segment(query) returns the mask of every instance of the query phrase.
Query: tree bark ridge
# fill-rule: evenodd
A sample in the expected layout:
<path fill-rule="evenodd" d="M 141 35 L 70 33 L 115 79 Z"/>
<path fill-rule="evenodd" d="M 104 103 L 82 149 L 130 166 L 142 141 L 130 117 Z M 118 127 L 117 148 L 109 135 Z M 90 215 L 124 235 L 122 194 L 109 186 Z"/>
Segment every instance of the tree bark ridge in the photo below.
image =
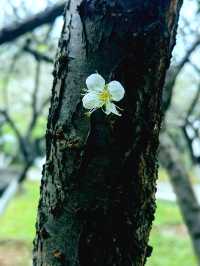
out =
<path fill-rule="evenodd" d="M 175 22 L 179 12 L 179 5 L 170 6 L 171 1 L 145 1 L 145 4 L 140 1 L 97 1 L 82 1 L 78 9 L 79 1 L 71 1 L 66 10 L 65 21 L 55 66 L 51 107 L 48 121 L 47 136 L 47 161 L 44 168 L 41 190 L 37 227 L 37 236 L 35 242 L 34 265 L 41 266 L 46 265 L 93 266 L 143 266 L 151 252 L 152 248 L 148 246 L 148 241 L 155 210 L 155 197 L 157 173 L 157 158 L 158 138 L 162 117 L 161 107 L 162 91 L 166 70 L 169 65 L 172 47 L 174 43 L 174 23 L 169 23 L 169 18 Z M 119 105 L 124 111 L 121 117 L 105 116 L 101 110 L 95 111 L 90 118 L 86 117 L 81 102 L 80 93 L 88 76 L 97 71 L 108 81 L 114 79 L 118 80 L 125 86 L 126 95 Z M 84 37 L 84 42 L 80 42 L 82 33 Z M 168 12 L 173 8 L 173 12 L 167 17 Z"/>

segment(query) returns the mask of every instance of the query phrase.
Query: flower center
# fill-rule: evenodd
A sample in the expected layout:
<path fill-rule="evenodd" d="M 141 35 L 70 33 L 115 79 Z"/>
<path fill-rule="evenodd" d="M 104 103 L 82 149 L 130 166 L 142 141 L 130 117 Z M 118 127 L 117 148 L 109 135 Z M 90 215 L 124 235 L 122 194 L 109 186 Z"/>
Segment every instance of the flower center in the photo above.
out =
<path fill-rule="evenodd" d="M 109 92 L 106 88 L 106 86 L 103 91 L 99 94 L 99 98 L 102 102 L 106 102 L 110 100 L 111 98 L 111 96 Z"/>

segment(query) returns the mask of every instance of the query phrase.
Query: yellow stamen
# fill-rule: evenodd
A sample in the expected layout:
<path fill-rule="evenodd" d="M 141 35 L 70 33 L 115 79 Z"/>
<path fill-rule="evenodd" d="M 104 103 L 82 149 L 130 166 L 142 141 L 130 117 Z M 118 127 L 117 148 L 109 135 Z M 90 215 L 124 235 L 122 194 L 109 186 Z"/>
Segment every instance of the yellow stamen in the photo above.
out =
<path fill-rule="evenodd" d="M 111 96 L 109 92 L 106 87 L 105 87 L 103 91 L 99 94 L 99 98 L 102 102 L 106 102 L 110 100 L 111 98 Z"/>

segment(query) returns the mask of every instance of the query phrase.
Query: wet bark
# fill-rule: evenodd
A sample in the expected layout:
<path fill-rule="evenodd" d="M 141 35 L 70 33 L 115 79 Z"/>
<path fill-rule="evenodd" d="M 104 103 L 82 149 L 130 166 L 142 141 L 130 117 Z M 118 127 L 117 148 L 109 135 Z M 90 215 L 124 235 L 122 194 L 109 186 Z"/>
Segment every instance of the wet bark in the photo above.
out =
<path fill-rule="evenodd" d="M 126 266 L 141 266 L 145 264 L 147 258 L 151 253 L 152 248 L 148 246 L 148 241 L 155 210 L 155 197 L 157 173 L 157 157 L 158 139 L 162 116 L 161 108 L 162 90 L 166 71 L 169 65 L 172 49 L 174 45 L 179 11 L 182 1 L 122 1 L 104 0 L 82 1 L 68 1 L 65 13 L 65 22 L 60 40 L 54 72 L 54 80 L 51 104 L 46 135 L 47 145 L 47 160 L 44 166 L 37 222 L 37 233 L 34 246 L 33 266 L 56 266 L 60 265 L 77 266 L 109 266 L 113 265 Z M 81 103 L 81 90 L 84 86 L 87 76 L 97 71 L 108 80 L 113 79 L 119 80 L 125 88 L 126 95 L 119 105 L 123 110 L 122 117 L 107 116 L 100 110 L 94 112 L 90 118 L 86 116 Z"/>
<path fill-rule="evenodd" d="M 195 253 L 197 257 L 198 261 L 198 265 L 200 265 L 200 229 L 199 231 L 200 225 L 200 207 L 199 205 L 191 184 L 190 179 L 184 166 L 180 159 L 181 155 L 178 152 L 176 148 L 173 143 L 167 135 L 163 135 L 161 139 L 161 143 L 160 148 L 159 157 L 162 164 L 167 170 L 169 174 L 171 183 L 176 194 L 178 203 L 184 220 L 188 229 L 189 234 L 190 234 Z"/>

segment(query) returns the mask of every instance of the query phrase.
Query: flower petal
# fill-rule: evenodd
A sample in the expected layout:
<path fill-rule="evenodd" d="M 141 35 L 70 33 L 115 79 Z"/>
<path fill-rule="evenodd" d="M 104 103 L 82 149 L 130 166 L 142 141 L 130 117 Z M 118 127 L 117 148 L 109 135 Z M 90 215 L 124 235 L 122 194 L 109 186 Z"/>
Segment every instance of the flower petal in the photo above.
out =
<path fill-rule="evenodd" d="M 97 74 L 93 74 L 89 76 L 86 80 L 86 84 L 89 91 L 95 91 L 99 92 L 103 90 L 105 86 L 105 82 L 104 78 L 100 75 L 96 73 Z"/>
<path fill-rule="evenodd" d="M 84 108 L 89 109 L 98 108 L 102 106 L 102 102 L 100 101 L 97 93 L 95 92 L 91 92 L 86 94 L 85 95 L 82 100 Z"/>
<path fill-rule="evenodd" d="M 118 112 L 115 104 L 109 101 L 110 102 L 107 102 L 105 107 L 106 107 L 105 111 L 104 111 L 108 116 L 111 112 L 112 113 L 116 115 L 120 116 L 122 115 Z"/>
<path fill-rule="evenodd" d="M 111 81 L 108 85 L 108 90 L 112 97 L 112 100 L 116 101 L 120 101 L 124 96 L 125 92 L 124 88 L 121 84 L 120 82 L 116 81 Z"/>

